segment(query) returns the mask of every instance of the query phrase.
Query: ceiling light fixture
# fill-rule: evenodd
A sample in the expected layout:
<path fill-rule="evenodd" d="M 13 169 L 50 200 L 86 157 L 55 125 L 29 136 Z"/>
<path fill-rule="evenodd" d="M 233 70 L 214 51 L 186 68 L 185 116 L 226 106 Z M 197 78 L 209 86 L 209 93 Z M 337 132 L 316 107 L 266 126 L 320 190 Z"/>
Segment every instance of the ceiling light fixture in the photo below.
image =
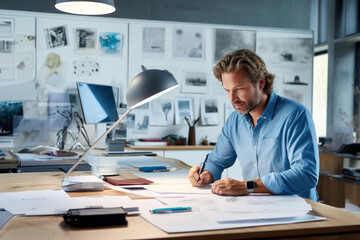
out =
<path fill-rule="evenodd" d="M 74 14 L 87 15 L 97 15 L 108 14 L 114 12 L 116 9 L 114 5 L 114 0 L 56 0 L 55 8 L 61 11 Z"/>

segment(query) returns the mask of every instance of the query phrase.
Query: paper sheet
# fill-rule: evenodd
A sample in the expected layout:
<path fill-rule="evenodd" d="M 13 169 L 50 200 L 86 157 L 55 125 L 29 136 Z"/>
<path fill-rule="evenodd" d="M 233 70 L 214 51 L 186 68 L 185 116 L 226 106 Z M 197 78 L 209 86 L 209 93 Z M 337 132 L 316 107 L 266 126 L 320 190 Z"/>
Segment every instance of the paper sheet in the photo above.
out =
<path fill-rule="evenodd" d="M 156 207 L 160 207 L 164 205 L 162 202 L 155 199 L 150 199 L 139 201 L 133 200 L 126 196 L 97 196 L 79 197 L 71 198 L 67 193 L 62 190 L 46 190 L 44 191 L 30 191 L 6 193 L 0 193 L 0 208 L 3 208 L 15 215 L 50 215 L 65 214 L 69 209 L 84 208 L 90 208 L 101 207 L 105 208 L 116 207 L 122 207 L 129 210 L 130 214 L 138 214 L 138 208 L 150 209 Z"/>
<path fill-rule="evenodd" d="M 183 198 L 159 198 L 159 200 L 171 207 L 192 207 L 192 212 L 186 212 L 167 214 L 150 214 L 147 209 L 141 209 L 141 216 L 159 228 L 169 233 L 199 231 L 234 228 L 259 226 L 311 221 L 324 220 L 325 218 L 318 217 L 306 214 L 311 207 L 305 200 L 297 196 L 288 196 L 266 195 L 248 196 L 228 197 L 211 194 L 208 195 L 194 194 L 192 195 L 187 195 Z M 261 214 L 264 209 L 267 213 Z M 286 207 L 283 202 L 286 202 Z"/>
<path fill-rule="evenodd" d="M 62 190 L 47 190 L 43 191 L 32 191 L 18 192 L 0 193 L 0 207 L 5 209 L 16 215 L 23 214 L 37 215 L 48 214 L 52 214 L 56 213 L 59 207 L 65 202 L 69 201 L 70 199 L 69 195 Z"/>
<path fill-rule="evenodd" d="M 152 214 L 145 210 L 141 210 L 141 217 L 148 221 L 157 227 L 168 233 L 174 233 L 189 232 L 200 231 L 213 230 L 226 229 L 248 227 L 271 225 L 282 224 L 289 224 L 291 223 L 302 222 L 324 220 L 325 218 L 315 216 L 311 215 L 305 215 L 300 217 L 296 217 L 275 219 L 248 220 L 225 224 L 218 223 L 212 219 L 208 218 L 199 211 L 186 212 L 171 214 Z"/>
<path fill-rule="evenodd" d="M 141 196 L 147 197 L 162 198 L 181 198 L 185 196 L 182 194 L 175 194 L 159 193 L 152 191 L 149 190 L 144 187 L 148 185 L 133 185 L 131 186 L 121 186 L 123 187 L 117 186 L 109 186 L 111 189 L 122 192 L 134 194 Z"/>

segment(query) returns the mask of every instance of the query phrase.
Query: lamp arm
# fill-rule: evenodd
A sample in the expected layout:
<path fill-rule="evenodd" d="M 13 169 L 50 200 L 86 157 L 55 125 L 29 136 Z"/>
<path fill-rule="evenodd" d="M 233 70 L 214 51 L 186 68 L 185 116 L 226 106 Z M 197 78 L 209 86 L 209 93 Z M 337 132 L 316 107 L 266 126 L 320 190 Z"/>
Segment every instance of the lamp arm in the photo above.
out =
<path fill-rule="evenodd" d="M 92 146 L 86 151 L 85 152 L 77 161 L 68 171 L 64 176 L 62 180 L 65 180 L 67 177 L 77 166 L 98 144 L 115 126 L 122 121 L 125 117 L 132 109 L 130 107 L 112 126 L 96 140 Z"/>

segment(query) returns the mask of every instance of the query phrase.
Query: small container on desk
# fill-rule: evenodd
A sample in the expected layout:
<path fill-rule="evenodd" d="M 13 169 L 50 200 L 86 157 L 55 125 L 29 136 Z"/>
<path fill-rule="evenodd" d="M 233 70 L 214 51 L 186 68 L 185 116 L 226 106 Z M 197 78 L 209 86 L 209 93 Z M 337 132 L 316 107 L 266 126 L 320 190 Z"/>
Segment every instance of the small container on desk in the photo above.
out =
<path fill-rule="evenodd" d="M 196 145 L 195 129 L 195 126 L 190 126 L 189 129 L 188 141 L 188 145 Z"/>

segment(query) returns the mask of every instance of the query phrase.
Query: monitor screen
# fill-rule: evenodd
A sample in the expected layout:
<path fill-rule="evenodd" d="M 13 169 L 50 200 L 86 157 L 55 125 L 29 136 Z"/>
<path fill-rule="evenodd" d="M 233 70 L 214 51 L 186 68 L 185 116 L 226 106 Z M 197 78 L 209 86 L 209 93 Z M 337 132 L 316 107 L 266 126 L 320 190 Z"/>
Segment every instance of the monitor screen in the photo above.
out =
<path fill-rule="evenodd" d="M 101 123 L 116 122 L 118 119 L 118 115 L 112 86 L 104 85 L 93 84 L 78 82 L 77 85 L 81 106 L 84 118 L 86 124 L 94 124 Z"/>

